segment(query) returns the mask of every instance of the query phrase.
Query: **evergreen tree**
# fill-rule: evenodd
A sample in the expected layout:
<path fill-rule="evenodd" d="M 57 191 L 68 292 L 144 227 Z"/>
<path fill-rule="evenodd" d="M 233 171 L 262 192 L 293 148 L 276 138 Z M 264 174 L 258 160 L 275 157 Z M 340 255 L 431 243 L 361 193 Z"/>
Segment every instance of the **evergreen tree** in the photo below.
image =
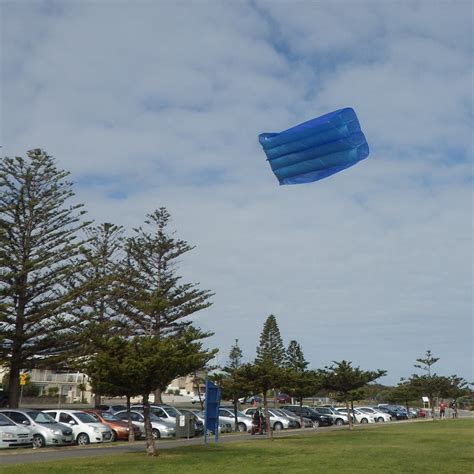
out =
<path fill-rule="evenodd" d="M 238 369 L 242 364 L 242 361 L 243 353 L 239 345 L 238 340 L 237 338 L 234 345 L 231 348 L 227 365 L 228 370 L 231 371 Z"/>
<path fill-rule="evenodd" d="M 64 358 L 64 353 L 72 346 L 69 337 L 71 327 L 77 322 L 71 315 L 77 305 L 78 291 L 69 291 L 65 284 L 81 266 L 80 249 L 84 242 L 79 237 L 79 232 L 89 224 L 80 220 L 84 212 L 81 204 L 69 204 L 73 196 L 72 185 L 67 179 L 69 173 L 58 169 L 53 158 L 38 148 L 27 152 L 27 158 L 3 158 L 0 164 L 0 301 L 0 332 L 3 339 L 0 345 L 0 359 L 5 362 L 9 373 L 9 401 L 11 407 L 18 407 L 19 369 L 42 365 L 52 365 Z"/>
<path fill-rule="evenodd" d="M 145 222 L 150 230 L 141 228 L 135 229 L 135 235 L 127 240 L 127 246 L 126 269 L 124 274 L 125 290 L 128 294 L 128 305 L 126 311 L 129 327 L 133 334 L 164 337 L 175 335 L 191 324 L 189 316 L 211 305 L 210 299 L 213 295 L 209 290 L 199 290 L 198 284 L 186 283 L 180 283 L 181 277 L 177 275 L 177 259 L 186 253 L 193 249 L 186 241 L 174 238 L 174 234 L 168 230 L 171 216 L 165 208 L 160 208 L 148 216 Z"/>
<path fill-rule="evenodd" d="M 210 299 L 213 295 L 210 291 L 199 289 L 198 284 L 180 282 L 181 278 L 177 273 L 177 262 L 180 257 L 193 249 L 187 242 L 175 238 L 169 227 L 171 216 L 164 207 L 147 216 L 145 223 L 148 227 L 135 229 L 135 235 L 126 241 L 126 256 L 121 281 L 121 292 L 125 295 L 124 304 L 122 308 L 125 323 L 130 334 L 138 336 L 155 336 L 161 339 L 177 337 L 192 324 L 191 315 L 211 305 Z M 163 383 L 155 391 L 155 402 L 161 402 L 161 392 L 167 386 Z M 199 331 L 200 338 L 204 338 L 213 334 Z"/>
<path fill-rule="evenodd" d="M 274 315 L 269 315 L 264 324 L 260 339 L 260 343 L 257 349 L 257 356 L 255 362 L 257 364 L 261 364 L 265 365 L 270 364 L 276 367 L 282 367 L 285 359 L 285 350 L 276 319 Z"/>
<path fill-rule="evenodd" d="M 304 372 L 309 364 L 305 359 L 304 356 L 301 345 L 295 340 L 291 340 L 289 344 L 288 348 L 286 352 L 285 362 L 285 366 L 289 369 L 293 370 L 297 372 Z"/>
<path fill-rule="evenodd" d="M 386 374 L 386 370 L 364 371 L 357 367 L 352 367 L 352 363 L 344 360 L 340 362 L 334 362 L 332 366 L 328 367 L 320 371 L 322 382 L 322 386 L 326 389 L 337 392 L 337 398 L 346 402 L 347 413 L 350 414 L 350 409 L 349 405 L 355 395 L 354 391 L 358 390 L 373 381 Z M 349 430 L 353 430 L 352 417 L 348 415 L 349 425 Z"/>

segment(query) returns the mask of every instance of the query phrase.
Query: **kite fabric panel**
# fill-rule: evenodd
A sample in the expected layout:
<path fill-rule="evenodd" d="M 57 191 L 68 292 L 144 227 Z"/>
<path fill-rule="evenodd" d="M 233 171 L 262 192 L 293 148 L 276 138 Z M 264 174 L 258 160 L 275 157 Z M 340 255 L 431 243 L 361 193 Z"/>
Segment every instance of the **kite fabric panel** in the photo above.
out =
<path fill-rule="evenodd" d="M 369 156 L 369 148 L 355 112 L 352 108 L 344 108 L 300 124 L 279 133 L 263 133 L 259 135 L 259 141 L 265 152 L 270 165 L 280 184 L 298 184 L 311 182 L 319 180 L 350 167 Z"/>

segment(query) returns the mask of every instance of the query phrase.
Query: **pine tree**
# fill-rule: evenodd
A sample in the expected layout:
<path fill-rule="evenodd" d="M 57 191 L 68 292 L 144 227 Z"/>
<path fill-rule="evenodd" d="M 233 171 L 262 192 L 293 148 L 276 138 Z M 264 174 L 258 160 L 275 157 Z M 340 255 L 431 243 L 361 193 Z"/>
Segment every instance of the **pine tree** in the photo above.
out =
<path fill-rule="evenodd" d="M 236 339 L 234 344 L 231 348 L 229 355 L 228 363 L 226 367 L 227 367 L 229 371 L 232 371 L 237 369 L 242 365 L 242 361 L 243 353 L 239 345 L 238 339 Z"/>
<path fill-rule="evenodd" d="M 128 305 L 126 311 L 130 331 L 136 335 L 152 335 L 161 337 L 172 336 L 177 334 L 191 324 L 189 316 L 211 305 L 210 299 L 213 295 L 209 290 L 199 290 L 198 284 L 186 283 L 180 284 L 181 277 L 177 275 L 177 259 L 194 248 L 186 242 L 174 238 L 174 234 L 168 230 L 171 216 L 165 208 L 160 208 L 148 216 L 145 222 L 150 230 L 141 228 L 135 229 L 135 235 L 127 240 L 126 248 L 127 252 L 126 271 L 123 279 L 128 295 Z"/>
<path fill-rule="evenodd" d="M 4 360 L 9 373 L 9 399 L 11 408 L 18 405 L 19 370 L 42 364 L 50 366 L 61 359 L 61 355 L 72 346 L 68 337 L 72 326 L 77 322 L 71 315 L 77 304 L 77 292 L 68 290 L 64 283 L 71 280 L 81 264 L 80 249 L 83 244 L 79 232 L 90 223 L 80 221 L 84 212 L 81 204 L 68 204 L 73 196 L 72 185 L 67 179 L 69 173 L 58 169 L 53 158 L 38 148 L 27 152 L 27 158 L 4 158 L 0 164 L 0 302 L 0 333 L 3 339 L 0 345 L 0 359 Z"/>
<path fill-rule="evenodd" d="M 285 362 L 285 366 L 289 369 L 293 370 L 297 372 L 304 372 L 309 364 L 305 359 L 301 346 L 297 341 L 291 340 L 289 344 L 288 348 L 286 352 Z"/>
<path fill-rule="evenodd" d="M 260 343 L 257 349 L 257 356 L 255 362 L 257 364 L 261 364 L 266 365 L 270 364 L 276 367 L 282 367 L 285 357 L 285 350 L 276 319 L 274 315 L 269 315 L 264 325 L 260 338 Z"/>

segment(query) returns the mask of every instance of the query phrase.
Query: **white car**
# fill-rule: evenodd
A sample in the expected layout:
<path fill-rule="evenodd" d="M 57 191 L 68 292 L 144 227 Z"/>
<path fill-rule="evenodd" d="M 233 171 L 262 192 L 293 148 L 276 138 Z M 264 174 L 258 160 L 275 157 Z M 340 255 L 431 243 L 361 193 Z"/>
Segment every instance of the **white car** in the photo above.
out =
<path fill-rule="evenodd" d="M 355 408 L 354 409 L 352 414 L 355 419 L 357 423 L 365 424 L 370 423 L 375 423 L 375 420 L 374 415 L 362 412 Z M 347 410 L 345 409 L 338 409 L 336 410 L 340 412 L 347 415 Z"/>
<path fill-rule="evenodd" d="M 150 421 L 152 429 L 152 432 L 154 439 L 165 438 L 170 438 L 176 436 L 176 419 L 172 418 L 173 421 L 166 421 L 160 418 L 151 412 L 150 413 Z M 134 410 L 130 411 L 132 423 L 137 426 L 138 426 L 141 432 L 142 436 L 145 436 L 145 430 L 144 415 L 142 411 Z M 114 414 L 119 418 L 125 421 L 129 420 L 128 419 L 127 411 L 121 411 Z"/>
<path fill-rule="evenodd" d="M 295 420 L 291 419 L 277 409 L 269 408 L 268 410 L 270 418 L 270 422 L 272 427 L 274 431 L 278 431 L 283 429 L 298 428 L 299 424 Z M 253 408 L 248 408 L 243 411 L 245 415 L 253 417 L 253 416 L 257 409 L 252 407 Z"/>
<path fill-rule="evenodd" d="M 79 410 L 68 410 L 59 409 L 55 410 L 44 410 L 44 413 L 48 414 L 58 422 L 71 426 L 76 443 L 80 445 L 85 445 L 91 443 L 111 442 L 113 438 L 112 430 L 107 426 L 99 422 L 89 414 Z"/>
<path fill-rule="evenodd" d="M 376 422 L 384 422 L 391 421 L 392 417 L 387 413 L 382 412 L 371 407 L 357 407 L 358 410 L 362 412 L 370 414 L 374 416 Z"/>
<path fill-rule="evenodd" d="M 19 447 L 32 447 L 33 443 L 33 432 L 29 428 L 18 425 L 12 420 L 3 414 L 0 414 L 0 448 Z"/>

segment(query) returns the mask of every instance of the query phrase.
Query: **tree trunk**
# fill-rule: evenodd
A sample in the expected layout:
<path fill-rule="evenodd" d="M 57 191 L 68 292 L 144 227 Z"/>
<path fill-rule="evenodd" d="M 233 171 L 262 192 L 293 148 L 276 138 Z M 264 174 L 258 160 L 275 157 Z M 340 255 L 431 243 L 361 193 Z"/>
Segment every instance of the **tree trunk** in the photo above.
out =
<path fill-rule="evenodd" d="M 19 379 L 20 369 L 19 365 L 14 358 L 12 354 L 12 359 L 10 367 L 8 387 L 9 399 L 9 408 L 18 408 L 19 398 Z"/>
<path fill-rule="evenodd" d="M 271 426 L 269 413 L 268 411 L 268 407 L 267 392 L 265 389 L 263 392 L 264 409 L 265 417 L 267 432 L 267 437 L 271 440 L 273 441 L 273 431 Z"/>
<path fill-rule="evenodd" d="M 346 397 L 346 406 L 348 418 L 349 428 L 350 431 L 354 430 L 353 429 L 352 415 L 350 411 L 349 401 Z"/>
<path fill-rule="evenodd" d="M 162 390 L 159 388 L 153 392 L 154 396 L 154 403 L 157 404 L 163 404 L 162 397 Z"/>
<path fill-rule="evenodd" d="M 303 416 L 301 412 L 300 413 L 300 422 L 301 428 L 304 428 Z M 299 403 L 300 409 L 303 405 L 303 397 L 300 397 L 299 399 Z M 314 406 L 314 403 L 313 404 Z"/>
<path fill-rule="evenodd" d="M 429 397 L 431 409 L 431 415 L 433 421 L 435 418 L 435 410 L 434 397 L 433 397 L 430 395 Z"/>
<path fill-rule="evenodd" d="M 101 405 L 102 399 L 101 395 L 98 393 L 94 393 L 94 406 L 96 407 L 100 405 Z"/>
<path fill-rule="evenodd" d="M 238 400 L 235 395 L 233 399 L 234 414 L 235 430 L 235 432 L 238 432 L 238 424 L 237 407 Z"/>
<path fill-rule="evenodd" d="M 131 419 L 130 407 L 131 405 L 130 397 L 128 394 L 126 397 L 127 417 L 128 424 L 129 430 L 128 440 L 131 441 L 135 441 L 135 437 L 134 426 Z"/>
<path fill-rule="evenodd" d="M 143 411 L 144 418 L 145 430 L 146 448 L 146 452 L 148 456 L 156 456 L 157 452 L 153 437 L 152 428 L 150 421 L 150 413 L 149 398 L 149 394 L 143 394 L 143 401 L 144 413 Z"/>

